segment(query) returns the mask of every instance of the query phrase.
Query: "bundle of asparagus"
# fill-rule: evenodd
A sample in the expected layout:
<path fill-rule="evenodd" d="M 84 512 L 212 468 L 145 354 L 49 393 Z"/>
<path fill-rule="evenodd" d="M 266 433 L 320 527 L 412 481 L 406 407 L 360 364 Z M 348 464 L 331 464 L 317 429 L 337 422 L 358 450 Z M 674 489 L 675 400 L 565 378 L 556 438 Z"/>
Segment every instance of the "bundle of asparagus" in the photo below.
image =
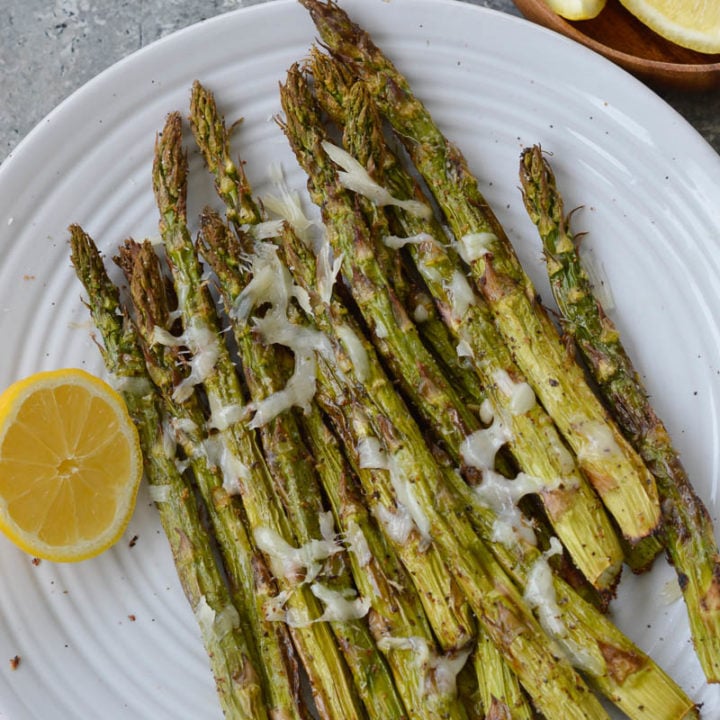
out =
<path fill-rule="evenodd" d="M 241 163 L 232 160 L 229 131 L 211 93 L 197 81 L 191 90 L 191 132 L 213 178 L 226 218 L 210 207 L 201 214 L 197 244 L 192 241 L 187 214 L 187 162 L 179 113 L 170 114 L 156 145 L 153 177 L 163 248 L 127 240 L 117 258 L 130 287 L 124 305 L 88 235 L 72 227 L 72 258 L 103 340 L 103 355 L 110 372 L 129 378 L 123 390 L 144 439 L 148 474 L 184 587 L 198 617 L 227 718 L 460 718 L 608 718 L 598 693 L 631 718 L 697 718 L 698 710 L 684 692 L 603 614 L 625 561 L 638 572 L 649 564 L 664 542 L 680 573 L 692 577 L 687 606 L 702 605 L 708 669 L 717 663 L 711 596 L 703 575 L 690 573 L 694 546 L 682 542 L 691 522 L 659 533 L 660 498 L 674 517 L 702 517 L 706 536 L 712 529 L 690 490 L 675 491 L 667 469 L 678 466 L 674 452 L 650 444 L 647 419 L 619 430 L 570 357 L 459 152 L 449 144 L 397 70 L 334 2 L 300 0 L 310 11 L 330 54 L 313 50 L 305 68 L 293 65 L 280 89 L 281 127 L 307 179 L 321 221 L 311 221 L 287 197 L 256 199 Z M 549 227 L 547 208 L 538 208 L 548 253 L 555 261 L 560 224 Z M 436 210 L 382 122 L 389 121 L 437 204 Z M 308 708 L 303 680 L 314 702 Z M 221 323 L 233 330 L 229 344 Z"/>

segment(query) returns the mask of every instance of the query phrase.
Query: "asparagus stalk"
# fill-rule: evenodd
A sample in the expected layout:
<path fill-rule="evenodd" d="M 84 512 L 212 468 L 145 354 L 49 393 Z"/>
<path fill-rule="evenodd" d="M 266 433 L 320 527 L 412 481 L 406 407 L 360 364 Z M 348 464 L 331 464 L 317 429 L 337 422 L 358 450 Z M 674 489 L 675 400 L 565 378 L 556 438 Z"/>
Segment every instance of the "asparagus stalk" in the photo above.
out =
<path fill-rule="evenodd" d="M 242 164 L 233 161 L 230 149 L 229 135 L 224 119 L 217 109 L 214 95 L 197 80 L 192 84 L 190 103 L 190 121 L 192 132 L 208 168 L 214 177 L 216 190 L 226 207 L 228 221 L 235 226 L 258 223 L 261 219 L 261 213 L 253 198 L 249 183 Z"/>
<path fill-rule="evenodd" d="M 644 385 L 622 343 L 617 329 L 594 296 L 590 282 L 581 262 L 551 167 L 538 145 L 521 153 L 520 177 L 525 205 L 541 236 L 552 289 L 564 320 L 564 328 L 574 338 L 622 430 L 641 455 L 656 479 L 664 519 L 663 532 L 668 559 L 676 570 L 687 608 L 696 652 L 709 682 L 720 682 L 720 557 L 711 519 L 707 510 L 693 488 L 665 427 L 650 404 Z"/>
<path fill-rule="evenodd" d="M 469 630 L 472 624 L 470 615 L 444 565 L 435 555 L 430 563 L 416 552 L 417 548 L 410 546 L 404 549 L 407 563 L 412 569 L 412 574 L 420 580 L 423 589 L 421 595 L 426 612 L 443 648 L 447 650 L 464 646 L 470 637 Z M 196 141 L 202 152 L 210 169 L 214 172 L 225 165 L 219 162 L 218 148 L 224 148 L 224 155 L 229 157 L 229 139 L 222 119 L 217 110 L 212 94 L 203 89 L 201 85 L 196 84 L 193 91 L 197 96 L 196 107 L 202 106 L 207 121 L 204 126 L 199 122 L 192 120 Z M 248 185 L 244 184 L 242 188 L 238 187 L 238 194 L 245 197 L 244 203 L 252 202 Z M 233 207 L 234 199 L 229 193 L 225 198 L 228 217 L 234 217 Z M 202 127 L 212 128 L 212 132 L 201 132 Z M 236 262 L 234 266 L 240 269 L 241 264 Z M 243 228 L 237 228 L 241 235 Z M 232 287 L 233 292 L 239 288 Z"/>
<path fill-rule="evenodd" d="M 486 396 L 478 377 L 458 356 L 449 333 L 438 313 L 420 277 L 407 265 L 402 256 L 385 245 L 382 239 L 392 235 L 391 221 L 384 209 L 362 196 L 357 196 L 356 200 L 363 210 L 374 245 L 374 254 L 397 297 L 416 322 L 420 335 L 442 363 L 443 369 L 454 387 L 463 392 L 471 409 L 477 414 Z M 314 82 L 313 89 L 319 105 L 343 131 L 343 140 L 346 148 L 382 187 L 386 171 L 392 171 L 394 156 L 386 151 L 382 130 L 375 122 L 375 114 L 354 113 L 354 124 L 360 127 L 348 128 L 348 111 L 346 100 L 355 81 L 345 67 L 314 47 L 310 54 L 309 66 Z"/>
<path fill-rule="evenodd" d="M 373 521 L 361 498 L 359 489 L 336 438 L 324 422 L 316 406 L 304 419 L 304 427 L 323 479 L 323 484 L 345 536 L 354 540 L 352 559 L 355 575 L 363 585 L 363 594 L 373 598 L 373 629 L 379 644 L 384 647 L 397 676 L 412 679 L 407 691 L 406 705 L 413 716 L 433 718 L 444 717 L 465 717 L 458 700 L 453 683 L 447 683 L 438 669 L 441 663 L 463 655 L 467 650 L 447 647 L 448 656 L 443 657 L 436 646 L 435 639 L 418 594 L 395 553 Z M 440 634 L 438 642 L 449 641 Z M 523 717 L 519 715 L 508 715 L 512 718 Z"/>
<path fill-rule="evenodd" d="M 372 560 L 360 562 L 355 551 L 351 553 L 355 577 L 362 595 L 371 599 L 373 614 L 372 626 L 394 672 L 395 681 L 411 718 L 465 718 L 454 693 L 433 678 L 434 669 L 430 663 L 437 655 L 433 653 L 434 639 L 416 595 L 408 589 L 401 592 L 397 589 L 407 587 L 408 581 L 391 562 L 388 548 L 378 542 L 377 533 L 371 534 L 366 511 L 348 489 L 348 480 L 338 448 L 333 452 L 332 438 L 321 427 L 323 422 L 313 410 L 304 419 L 316 438 L 313 448 L 317 471 L 330 498 L 339 526 L 346 537 L 356 537 L 360 531 L 371 555 Z M 244 285 L 245 270 L 240 245 L 214 216 L 206 215 L 200 240 L 203 254 L 215 270 L 226 304 L 233 308 Z M 280 365 L 274 348 L 261 346 L 256 341 L 250 351 L 243 354 L 250 387 L 261 383 L 268 394 L 278 391 L 279 379 L 275 371 Z M 298 503 L 312 504 L 315 469 L 303 460 L 293 466 L 296 477 L 292 484 L 303 488 L 304 492 L 287 493 L 296 497 Z M 304 447 L 292 414 L 286 413 L 272 421 L 293 427 L 293 448 Z M 239 344 L 247 346 L 248 332 L 242 322 L 236 320 L 234 325 Z M 428 656 L 421 663 L 417 660 L 417 649 L 422 644 Z M 276 455 L 283 452 L 279 444 L 271 443 L 272 453 Z M 398 647 L 392 642 L 402 638 L 407 641 L 407 647 Z M 379 669 L 367 661 L 363 665 L 370 673 Z M 378 682 L 374 682 L 374 692 L 379 692 Z M 393 572 L 388 574 L 388 564 Z"/>
<path fill-rule="evenodd" d="M 162 524 L 169 542 L 183 590 L 201 625 L 203 641 L 210 661 L 222 710 L 227 718 L 260 720 L 268 718 L 261 681 L 262 673 L 256 662 L 252 639 L 247 637 L 240 622 L 233 622 L 221 633 L 216 631 L 215 618 L 233 618 L 233 601 L 212 550 L 212 543 L 200 519 L 193 491 L 165 450 L 162 434 L 165 423 L 165 410 L 146 370 L 145 363 L 135 332 L 121 309 L 118 290 L 108 276 L 100 255 L 92 239 L 77 224 L 70 227 L 72 264 L 87 293 L 90 312 L 103 341 L 100 347 L 107 370 L 119 381 L 122 394 L 139 432 L 145 465 L 145 476 L 151 487 Z M 280 680 L 281 668 L 276 666 L 276 683 Z M 211 618 L 208 623 L 200 617 Z M 243 603 L 234 606 L 243 608 Z"/>
<path fill-rule="evenodd" d="M 583 668 L 597 688 L 633 720 L 696 718 L 696 707 L 685 694 L 649 657 L 636 647 L 601 613 L 591 604 L 583 600 L 561 579 L 553 576 L 551 580 L 557 602 L 554 611 L 568 634 L 556 638 Z M 463 509 L 467 510 L 474 527 L 486 541 L 491 542 L 498 517 L 480 499 L 452 468 L 443 468 L 444 483 L 435 486 L 433 497 L 439 505 L 446 497 L 445 490 L 451 490 L 460 499 Z M 542 556 L 536 546 L 520 538 L 512 548 L 500 543 L 493 543 L 493 550 L 502 566 L 519 587 L 525 587 Z M 297 281 L 310 289 L 313 276 L 313 260 L 306 249 L 289 234 L 284 237 L 283 247 L 286 253 L 288 265 Z M 327 400 L 323 406 L 333 418 L 348 448 L 356 447 L 356 440 L 351 433 L 352 424 L 345 421 L 343 411 L 347 405 L 347 396 L 337 396 L 335 404 Z M 333 323 L 343 323 L 341 310 L 335 302 L 328 313 L 323 313 L 321 300 L 314 298 L 315 319 L 329 333 Z M 413 424 L 405 407 L 397 408 L 398 395 L 388 391 L 383 404 L 387 415 L 399 422 Z M 377 390 L 386 386 L 383 375 L 371 348 L 366 348 L 368 360 L 372 362 L 372 372 L 362 385 Z M 377 501 L 383 477 L 375 477 L 363 483 L 370 502 Z M 340 356 L 336 362 L 346 372 L 353 366 Z M 453 515 L 452 522 L 460 522 L 459 517 Z M 557 709 L 549 716 L 557 716 Z"/>
<path fill-rule="evenodd" d="M 315 461 L 306 447 L 294 414 L 283 413 L 263 424 L 260 430 L 266 456 L 279 496 L 283 499 L 297 539 L 303 545 L 321 536 L 320 519 L 324 510 Z M 391 674 L 378 649 L 365 621 L 336 619 L 330 624 L 344 652 L 360 694 L 371 716 L 385 719 L 405 717 L 405 711 Z M 198 240 L 199 249 L 216 274 L 228 311 L 232 310 L 235 301 L 247 283 L 247 273 L 242 246 L 216 213 L 206 209 L 202 219 L 202 228 Z M 257 404 L 283 388 L 287 377 L 283 370 L 287 364 L 279 349 L 262 344 L 247 323 L 234 319 L 233 328 L 250 395 Z M 356 592 L 344 558 L 337 554 L 331 561 L 335 561 L 324 577 L 324 584 L 343 597 Z M 396 674 L 396 680 L 402 682 L 405 678 Z M 362 596 L 366 588 L 360 587 Z"/>
<path fill-rule="evenodd" d="M 182 122 L 178 113 L 169 114 L 162 134 L 157 143 L 153 173 L 153 186 L 160 215 L 160 228 L 178 296 L 178 308 L 184 321 L 187 344 L 194 355 L 196 373 L 192 380 L 203 383 L 208 399 L 212 423 L 225 441 L 229 455 L 239 469 L 238 488 L 253 536 L 268 535 L 280 539 L 282 545 L 295 547 L 295 539 L 280 500 L 275 493 L 270 473 L 253 432 L 243 420 L 245 399 L 229 352 L 221 338 L 217 313 L 203 276 L 198 257 L 186 224 L 187 160 L 181 144 Z M 307 583 L 275 562 L 271 564 L 278 583 L 291 616 L 304 621 L 294 623 L 291 632 L 309 678 L 318 710 L 329 717 L 346 718 L 363 718 L 365 714 L 348 669 L 327 623 L 314 621 L 322 616 L 320 602 Z"/>
<path fill-rule="evenodd" d="M 598 492 L 629 542 L 634 544 L 655 534 L 661 517 L 654 480 L 640 458 L 619 431 L 589 387 L 580 368 L 568 355 L 551 320 L 540 303 L 529 278 L 524 272 L 504 231 L 482 195 L 460 151 L 447 140 L 422 104 L 413 94 L 407 81 L 361 28 L 354 24 L 336 3 L 317 0 L 299 0 L 310 12 L 325 45 L 365 83 L 381 111 L 403 141 L 415 166 L 425 180 L 465 253 L 475 284 L 486 299 L 496 324 L 535 393 L 575 452 L 582 468 Z M 660 550 L 660 543 L 647 540 L 655 553 Z"/>
<path fill-rule="evenodd" d="M 382 369 L 373 349 L 356 328 L 352 330 L 364 348 L 361 376 L 356 375 L 356 365 L 345 356 L 336 333 L 338 327 L 354 326 L 337 302 L 323 311 L 323 302 L 306 284 L 314 265 L 305 248 L 289 233 L 283 239 L 289 267 L 311 296 L 315 322 L 322 331 L 336 339 L 337 354 L 335 360 L 318 357 L 318 401 L 333 420 L 355 465 L 366 495 L 381 516 L 412 517 L 408 538 L 418 534 L 428 546 L 427 552 L 438 552 L 450 568 L 482 626 L 499 647 L 538 709 L 547 715 L 559 714 L 564 717 L 608 717 L 599 703 L 565 659 L 551 654 L 546 636 L 515 587 L 470 525 L 463 506 L 447 483 L 411 415 Z M 362 448 L 377 441 L 385 448 L 388 470 L 364 458 Z M 403 544 L 387 521 L 383 528 L 387 538 L 397 546 Z M 380 514 L 377 505 L 385 509 Z"/>
<path fill-rule="evenodd" d="M 205 503 L 237 606 L 248 629 L 248 634 L 256 640 L 256 653 L 264 678 L 266 694 L 273 713 L 292 718 L 306 718 L 307 714 L 300 696 L 297 662 L 287 627 L 264 618 L 264 607 L 277 593 L 264 561 L 247 534 L 242 505 L 228 493 L 230 486 L 225 484 L 224 470 L 218 463 L 225 450 L 208 437 L 204 412 L 198 394 L 194 393 L 181 403 L 173 398 L 183 363 L 177 348 L 155 343 L 155 328 L 168 328 L 171 323 L 165 282 L 159 259 L 150 243 L 138 244 L 128 240 L 121 249 L 117 260 L 128 280 L 135 311 L 137 334 L 149 374 L 162 396 L 169 421 L 193 471 L 199 491 Z"/>
<path fill-rule="evenodd" d="M 472 361 L 493 403 L 495 415 L 510 432 L 509 445 L 522 470 L 540 480 L 539 490 L 552 525 L 575 562 L 591 583 L 604 590 L 614 586 L 622 561 L 622 551 L 597 496 L 582 478 L 544 411 L 534 400 L 517 409 L 517 389 L 525 382 L 501 339 L 493 331 L 494 326 L 484 305 L 474 295 L 439 239 L 420 242 L 419 247 L 430 245 L 437 258 L 417 263 L 432 293 L 443 302 L 443 314 L 449 326 L 473 351 Z M 461 401 L 422 342 L 414 324 L 395 297 L 374 256 L 373 243 L 362 217 L 345 190 L 325 149 L 327 139 L 320 126 L 318 109 L 300 71 L 291 68 L 286 85 L 281 90 L 281 100 L 285 113 L 284 130 L 299 161 L 309 175 L 308 186 L 314 201 L 321 207 L 331 243 L 337 253 L 344 253 L 343 272 L 381 354 L 427 421 L 439 433 L 449 454 L 459 463 L 462 459 L 461 449 L 467 438 L 482 429 L 480 422 Z M 345 100 L 347 118 L 346 135 L 364 139 L 365 145 L 380 142 L 379 119 L 375 119 L 363 86 L 356 85 Z M 419 227 L 421 238 L 439 230 L 428 217 L 404 210 Z M 508 390 L 500 381 L 510 377 Z"/>

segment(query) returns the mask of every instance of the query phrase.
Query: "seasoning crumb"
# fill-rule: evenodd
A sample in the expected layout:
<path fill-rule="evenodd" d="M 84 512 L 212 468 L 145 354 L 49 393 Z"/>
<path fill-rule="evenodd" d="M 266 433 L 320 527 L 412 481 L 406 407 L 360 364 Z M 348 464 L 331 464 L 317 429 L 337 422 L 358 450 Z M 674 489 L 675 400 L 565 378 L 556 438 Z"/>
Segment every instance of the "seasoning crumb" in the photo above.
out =
<path fill-rule="evenodd" d="M 129 614 L 127 617 L 131 622 L 135 622 L 136 621 L 136 617 L 134 614 Z"/>
<path fill-rule="evenodd" d="M 19 666 L 21 661 L 21 657 L 19 655 L 15 655 L 14 657 L 9 660 L 11 670 L 16 670 Z"/>
<path fill-rule="evenodd" d="M 41 559 L 37 557 L 33 557 L 31 563 L 32 561 L 32 565 L 37 566 L 39 566 L 41 563 Z"/>
<path fill-rule="evenodd" d="M 138 535 L 134 535 L 129 542 L 129 547 L 132 548 L 135 546 L 139 538 L 139 536 Z"/>
<path fill-rule="evenodd" d="M 25 274 L 23 275 L 23 279 L 27 281 L 36 279 L 36 277 L 35 275 Z"/>

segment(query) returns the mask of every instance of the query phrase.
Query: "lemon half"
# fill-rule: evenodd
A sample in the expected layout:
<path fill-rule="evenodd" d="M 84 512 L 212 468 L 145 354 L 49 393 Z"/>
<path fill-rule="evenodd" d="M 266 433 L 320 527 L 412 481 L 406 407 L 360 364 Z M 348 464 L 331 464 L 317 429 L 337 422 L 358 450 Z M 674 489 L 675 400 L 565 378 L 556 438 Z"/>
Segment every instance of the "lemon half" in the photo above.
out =
<path fill-rule="evenodd" d="M 585 20 L 595 18 L 602 10 L 606 4 L 606 0 L 546 0 L 547 4 L 554 12 L 563 17 L 570 20 Z"/>
<path fill-rule="evenodd" d="M 137 432 L 122 397 L 103 381 L 80 369 L 64 369 L 35 374 L 13 384 L 0 395 L 0 529 L 18 546 L 32 555 L 54 561 L 78 561 L 98 555 L 120 538 L 132 515 L 142 474 L 142 457 Z"/>
<path fill-rule="evenodd" d="M 704 53 L 720 53 L 720 2 L 716 0 L 620 0 L 627 10 L 660 35 L 678 45 Z"/>

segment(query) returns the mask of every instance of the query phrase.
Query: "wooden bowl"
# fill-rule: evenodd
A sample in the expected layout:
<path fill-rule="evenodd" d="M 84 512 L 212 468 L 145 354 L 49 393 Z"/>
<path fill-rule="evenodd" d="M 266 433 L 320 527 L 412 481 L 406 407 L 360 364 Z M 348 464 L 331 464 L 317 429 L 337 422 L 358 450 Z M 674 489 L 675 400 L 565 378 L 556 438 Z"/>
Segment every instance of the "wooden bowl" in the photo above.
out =
<path fill-rule="evenodd" d="M 601 13 L 594 20 L 568 21 L 554 13 L 542 0 L 513 0 L 516 6 L 527 19 L 563 34 L 583 44 L 608 58 L 643 80 L 657 86 L 699 91 L 720 87 L 720 54 L 706 54 L 683 48 L 663 38 L 647 27 L 625 9 L 618 0 L 609 0 Z"/>

